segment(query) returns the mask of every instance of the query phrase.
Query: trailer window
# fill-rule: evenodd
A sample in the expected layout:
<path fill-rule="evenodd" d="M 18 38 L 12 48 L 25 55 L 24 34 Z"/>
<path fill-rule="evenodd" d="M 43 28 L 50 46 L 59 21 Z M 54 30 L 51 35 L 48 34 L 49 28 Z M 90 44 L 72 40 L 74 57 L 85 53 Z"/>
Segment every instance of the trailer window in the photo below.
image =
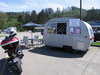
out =
<path fill-rule="evenodd" d="M 57 23 L 57 34 L 66 34 L 66 28 L 67 30 L 66 26 L 67 27 L 66 25 L 68 24 L 64 23 Z"/>
<path fill-rule="evenodd" d="M 56 33 L 56 23 L 50 23 L 48 26 L 48 33 Z"/>
<path fill-rule="evenodd" d="M 81 34 L 81 28 L 79 27 L 70 27 L 69 30 L 70 34 Z"/>

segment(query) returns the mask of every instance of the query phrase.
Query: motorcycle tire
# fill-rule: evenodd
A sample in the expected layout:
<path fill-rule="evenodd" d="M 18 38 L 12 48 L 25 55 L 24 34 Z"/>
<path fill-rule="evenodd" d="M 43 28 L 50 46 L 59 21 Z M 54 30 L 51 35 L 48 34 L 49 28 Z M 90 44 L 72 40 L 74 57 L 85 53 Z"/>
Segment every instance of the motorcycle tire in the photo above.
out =
<path fill-rule="evenodd" d="M 17 69 L 17 71 L 20 75 L 22 72 L 22 67 L 20 61 L 15 64 L 15 65 Z"/>

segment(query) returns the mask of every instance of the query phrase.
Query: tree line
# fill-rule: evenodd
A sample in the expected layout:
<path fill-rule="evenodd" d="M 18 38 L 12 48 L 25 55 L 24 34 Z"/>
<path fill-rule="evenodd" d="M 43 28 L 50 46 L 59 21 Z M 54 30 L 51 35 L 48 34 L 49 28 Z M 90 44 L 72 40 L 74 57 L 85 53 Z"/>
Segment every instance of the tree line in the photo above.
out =
<path fill-rule="evenodd" d="M 31 12 L 28 11 L 24 12 L 25 11 L 21 12 L 0 12 L 0 29 L 4 29 L 8 27 L 18 27 L 16 28 L 20 31 L 23 31 L 24 30 L 22 26 L 24 24 L 29 22 L 33 22 L 39 24 L 45 24 L 49 19 L 59 17 L 67 17 L 80 18 L 80 8 L 74 7 L 70 7 L 66 8 L 63 8 L 63 10 L 60 10 L 58 7 L 56 11 L 55 11 L 51 8 L 47 8 L 43 9 L 38 13 L 34 10 Z M 88 10 L 84 9 L 82 9 L 82 20 L 87 21 L 100 21 L 100 9 L 96 9 L 92 8 Z"/>

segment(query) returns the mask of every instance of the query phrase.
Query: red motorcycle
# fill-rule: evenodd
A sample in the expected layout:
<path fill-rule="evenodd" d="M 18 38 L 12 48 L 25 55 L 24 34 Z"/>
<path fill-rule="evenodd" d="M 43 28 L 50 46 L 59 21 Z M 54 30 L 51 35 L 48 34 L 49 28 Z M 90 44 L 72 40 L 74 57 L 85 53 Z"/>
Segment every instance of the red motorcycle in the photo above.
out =
<path fill-rule="evenodd" d="M 20 75 L 22 73 L 22 69 L 21 64 L 22 64 L 21 59 L 22 59 L 24 55 L 22 51 L 21 49 L 20 51 L 19 44 L 19 39 L 16 37 L 14 36 L 16 35 L 15 31 L 11 31 L 10 35 L 3 40 L 1 42 L 1 46 L 5 51 L 5 53 L 7 53 L 9 57 L 7 60 L 9 61 L 7 62 L 9 62 L 15 67 L 16 67 L 17 70 L 15 71 L 19 71 L 18 72 Z"/>

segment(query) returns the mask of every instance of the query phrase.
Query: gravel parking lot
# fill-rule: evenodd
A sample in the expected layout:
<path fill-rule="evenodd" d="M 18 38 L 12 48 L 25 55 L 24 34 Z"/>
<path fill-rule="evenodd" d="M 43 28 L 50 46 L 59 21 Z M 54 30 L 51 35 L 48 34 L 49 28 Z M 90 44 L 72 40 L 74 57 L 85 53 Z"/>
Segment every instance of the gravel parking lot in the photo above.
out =
<path fill-rule="evenodd" d="M 20 75 L 100 75 L 100 47 L 95 47 L 91 46 L 87 52 L 68 53 L 62 49 L 60 48 L 54 48 L 46 47 L 42 45 L 40 46 L 39 46 L 29 49 L 24 49 L 24 48 L 22 49 L 24 54 L 25 54 L 24 58 L 22 59 L 23 65 L 22 63 L 23 73 Z M 6 54 L 5 54 L 3 49 L 0 46 L 0 75 L 16 75 L 18 74 L 14 72 L 10 72 L 13 70 L 10 70 L 10 66 L 6 61 L 5 56 L 6 58 Z M 31 33 L 25 32 L 21 32 L 20 34 L 19 32 L 17 36 L 21 39 L 22 39 L 22 37 L 27 35 L 28 36 L 30 37 L 31 35 Z M 41 38 L 43 37 L 38 33 L 33 34 L 36 35 L 40 35 L 40 39 Z M 1 40 L 3 39 L 1 38 L 0 38 Z"/>

